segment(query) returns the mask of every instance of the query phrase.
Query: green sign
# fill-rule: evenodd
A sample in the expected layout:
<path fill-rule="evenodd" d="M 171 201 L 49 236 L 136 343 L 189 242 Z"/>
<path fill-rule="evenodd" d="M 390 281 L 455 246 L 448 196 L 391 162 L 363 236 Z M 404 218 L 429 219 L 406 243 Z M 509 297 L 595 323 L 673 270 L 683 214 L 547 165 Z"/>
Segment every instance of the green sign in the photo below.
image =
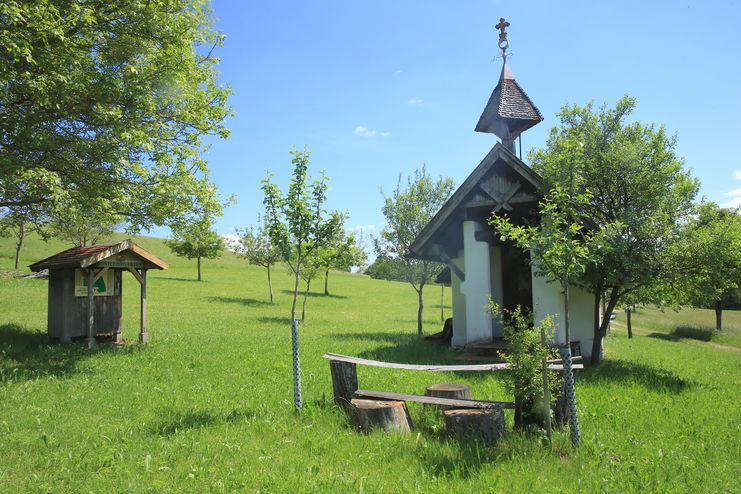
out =
<path fill-rule="evenodd" d="M 93 289 L 94 296 L 115 296 L 114 275 L 114 271 L 107 271 L 102 274 L 94 284 Z M 75 272 L 75 296 L 80 297 L 86 297 L 88 294 L 87 276 L 81 270 L 77 269 Z"/>

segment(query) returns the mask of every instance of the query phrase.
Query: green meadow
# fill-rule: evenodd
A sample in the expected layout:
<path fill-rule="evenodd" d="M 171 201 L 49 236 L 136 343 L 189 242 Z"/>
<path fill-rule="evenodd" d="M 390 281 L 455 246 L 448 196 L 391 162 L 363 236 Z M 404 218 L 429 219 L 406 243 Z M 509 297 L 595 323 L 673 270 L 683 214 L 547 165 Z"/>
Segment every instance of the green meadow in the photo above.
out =
<path fill-rule="evenodd" d="M 309 297 L 306 321 L 300 326 L 305 408 L 297 413 L 293 407 L 289 313 L 291 280 L 285 267 L 275 268 L 276 304 L 269 305 L 265 272 L 229 254 L 203 265 L 204 282 L 195 281 L 195 263 L 172 256 L 160 240 L 143 237 L 134 240 L 172 264 L 170 270 L 149 273 L 148 304 L 151 344 L 138 345 L 138 285 L 132 276 L 124 275 L 124 337 L 128 344 L 118 347 L 103 343 L 91 352 L 82 344 L 51 344 L 46 337 L 47 281 L 0 277 L 0 492 L 505 492 L 741 492 L 741 312 L 724 313 L 725 330 L 719 336 L 709 330 L 714 322 L 712 311 L 686 309 L 680 312 L 640 309 L 634 317 L 635 337 L 628 340 L 620 314 L 606 343 L 606 359 L 599 367 L 586 369 L 578 377 L 577 391 L 584 444 L 574 450 L 565 431 L 557 433 L 550 447 L 540 437 L 512 431 L 495 447 L 449 440 L 441 433 L 442 419 L 432 410 L 410 404 L 415 431 L 408 435 L 360 434 L 352 429 L 344 412 L 333 405 L 329 366 L 322 353 L 331 352 L 409 363 L 451 363 L 455 352 L 416 339 L 416 295 L 410 286 L 337 271 L 330 274 L 330 296 L 321 295 L 322 282 Z M 442 381 L 470 383 L 475 398 L 507 400 L 503 373 L 443 374 L 359 367 L 360 387 L 421 394 L 427 385 Z M 440 330 L 440 287 L 425 290 L 425 331 Z M 24 251 L 24 266 L 56 252 L 65 246 L 33 240 Z M 12 247 L 9 239 L 0 240 L 0 271 L 11 268 Z M 450 316 L 450 292 L 445 292 L 445 315 Z"/>

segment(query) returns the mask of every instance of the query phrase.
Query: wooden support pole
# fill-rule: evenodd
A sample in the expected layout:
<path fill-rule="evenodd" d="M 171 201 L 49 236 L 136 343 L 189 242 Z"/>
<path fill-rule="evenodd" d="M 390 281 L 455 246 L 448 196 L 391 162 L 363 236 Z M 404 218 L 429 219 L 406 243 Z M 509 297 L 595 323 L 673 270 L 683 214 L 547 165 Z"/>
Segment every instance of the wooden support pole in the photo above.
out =
<path fill-rule="evenodd" d="M 91 349 L 95 347 L 95 332 L 94 309 L 94 291 L 95 273 L 93 268 L 89 268 L 87 271 L 87 304 L 88 336 L 88 348 Z"/>
<path fill-rule="evenodd" d="M 149 339 L 146 316 L 147 308 L 146 294 L 147 276 L 147 269 L 141 269 L 141 289 L 140 312 L 140 337 L 139 339 L 141 343 L 148 343 Z"/>
<path fill-rule="evenodd" d="M 358 381 L 356 364 L 346 362 L 331 360 L 330 365 L 334 397 L 334 402 L 338 405 L 344 408 L 349 409 L 354 394 L 358 389 Z"/>

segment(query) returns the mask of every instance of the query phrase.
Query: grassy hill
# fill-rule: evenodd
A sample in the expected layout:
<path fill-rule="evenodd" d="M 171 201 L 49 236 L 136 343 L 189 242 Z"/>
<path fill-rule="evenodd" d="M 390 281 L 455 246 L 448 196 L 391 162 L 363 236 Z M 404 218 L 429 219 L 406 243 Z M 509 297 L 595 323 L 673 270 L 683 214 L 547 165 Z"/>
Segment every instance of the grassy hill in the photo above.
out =
<path fill-rule="evenodd" d="M 454 352 L 416 340 L 416 296 L 410 286 L 344 273 L 330 274 L 330 297 L 312 293 L 301 333 L 305 410 L 293 412 L 289 315 L 291 279 L 283 268 L 276 269 L 276 305 L 268 304 L 264 270 L 249 266 L 233 255 L 204 263 L 204 283 L 195 282 L 195 263 L 172 256 L 161 240 L 143 237 L 134 240 L 172 264 L 170 270 L 151 273 L 149 288 L 150 345 L 102 346 L 90 353 L 83 345 L 49 344 L 46 338 L 46 281 L 0 277 L 0 490 L 8 492 L 609 492 L 737 492 L 741 453 L 739 406 L 741 395 L 740 313 L 727 312 L 725 334 L 703 342 L 677 327 L 703 328 L 693 318 L 713 324 L 711 311 L 686 311 L 661 315 L 647 309 L 636 314 L 636 337 L 629 340 L 617 324 L 607 341 L 605 364 L 580 374 L 577 389 L 584 445 L 572 450 L 566 433 L 558 433 L 551 449 L 535 438 L 513 433 L 494 448 L 459 444 L 440 436 L 440 419 L 429 410 L 411 406 L 416 431 L 410 435 L 358 434 L 350 428 L 343 412 L 333 406 L 329 366 L 320 356 L 328 351 L 394 361 L 429 363 L 452 362 Z M 372 389 L 421 393 L 426 385 L 446 381 L 470 384 L 475 398 L 506 399 L 502 374 L 435 374 L 360 367 L 360 384 Z M 128 274 L 124 278 L 124 338 L 135 342 L 138 329 L 138 285 Z M 439 329 L 439 288 L 426 292 L 426 331 Z M 26 265 L 66 247 L 32 240 L 23 253 Z M 11 267 L 13 251 L 9 240 L 0 240 L 0 269 Z"/>

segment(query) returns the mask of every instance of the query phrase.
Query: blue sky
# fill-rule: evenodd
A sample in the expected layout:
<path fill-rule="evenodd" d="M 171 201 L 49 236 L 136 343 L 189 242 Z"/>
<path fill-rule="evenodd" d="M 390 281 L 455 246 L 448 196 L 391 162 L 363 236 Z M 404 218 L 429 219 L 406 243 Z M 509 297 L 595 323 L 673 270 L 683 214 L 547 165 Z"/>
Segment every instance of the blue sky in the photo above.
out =
<path fill-rule="evenodd" d="M 368 234 L 376 234 L 383 226 L 381 189 L 391 191 L 400 173 L 407 175 L 424 162 L 434 176 L 447 175 L 460 184 L 497 141 L 497 137 L 473 130 L 500 73 L 495 25 L 501 16 L 510 21 L 510 65 L 518 81 L 545 116 L 545 121 L 523 134 L 523 150 L 544 146 L 549 128 L 557 124 L 555 114 L 563 103 L 613 102 L 626 93 L 638 98 L 637 120 L 660 123 L 678 136 L 678 153 L 701 182 L 701 195 L 725 205 L 741 202 L 741 89 L 741 1 L 682 2 L 630 1 L 411 1 L 261 1 L 213 0 L 218 29 L 226 35 L 225 46 L 218 50 L 222 80 L 231 85 L 234 116 L 226 122 L 233 133 L 228 140 L 213 140 L 208 155 L 213 178 L 223 195 L 236 194 L 238 203 L 228 208 L 216 227 L 221 234 L 232 234 L 235 228 L 254 224 L 262 206 L 261 180 L 269 168 L 284 187 L 291 169 L 289 152 L 293 146 L 310 148 L 313 172 L 324 169 L 331 179 L 328 207 L 349 212 L 348 227 L 363 227 Z"/>

